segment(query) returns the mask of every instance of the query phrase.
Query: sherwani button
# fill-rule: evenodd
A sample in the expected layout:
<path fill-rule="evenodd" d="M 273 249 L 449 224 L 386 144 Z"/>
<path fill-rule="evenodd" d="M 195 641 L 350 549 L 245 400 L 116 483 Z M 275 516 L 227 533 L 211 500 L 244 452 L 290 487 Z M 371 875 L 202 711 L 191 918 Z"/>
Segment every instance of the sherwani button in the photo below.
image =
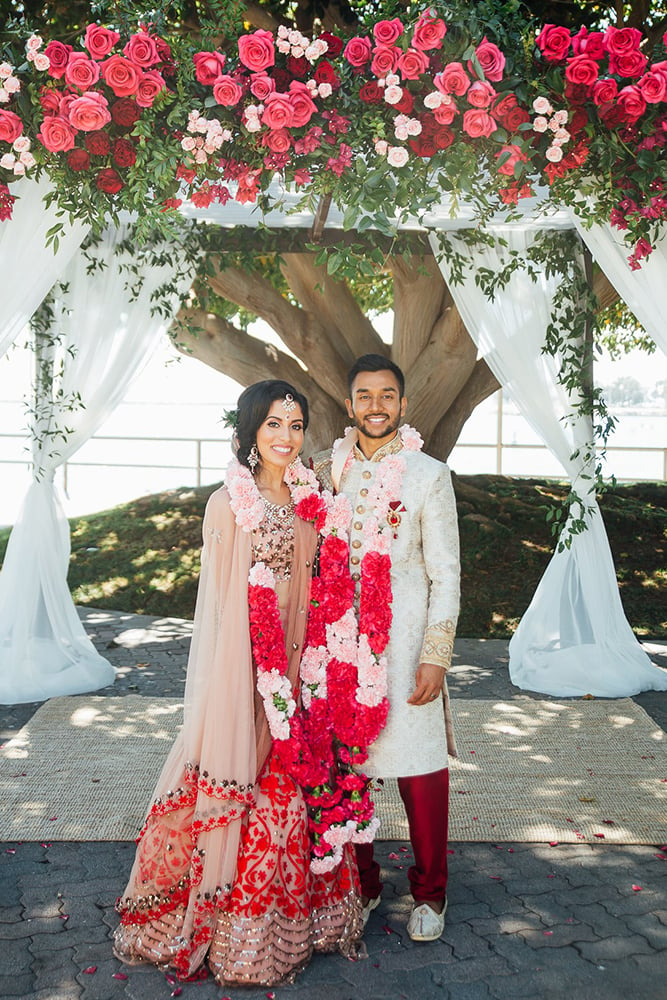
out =
<path fill-rule="evenodd" d="M 354 572 L 356 573 L 352 573 L 352 579 L 356 581 L 358 581 L 360 578 L 360 573 L 358 572 Z"/>
<path fill-rule="evenodd" d="M 307 560 L 305 564 L 307 568 L 311 566 L 311 562 Z"/>
<path fill-rule="evenodd" d="M 365 479 L 369 479 L 373 476 L 371 472 L 366 470 L 362 472 L 362 477 Z"/>
<path fill-rule="evenodd" d="M 365 513 L 365 507 L 362 505 L 360 505 L 356 507 L 356 513 L 361 514 Z"/>
<path fill-rule="evenodd" d="M 362 497 L 366 497 L 368 494 L 368 490 L 367 488 L 363 488 L 360 490 L 360 494 Z"/>
<path fill-rule="evenodd" d="M 354 540 L 352 543 L 352 547 L 356 549 L 361 547 L 361 543 L 362 544 L 360 540 Z"/>
<path fill-rule="evenodd" d="M 298 643 L 294 642 L 296 643 L 293 643 L 293 649 L 296 650 L 298 649 Z"/>
<path fill-rule="evenodd" d="M 362 530 L 363 526 L 362 522 L 358 521 L 356 522 L 355 522 L 353 526 L 355 530 Z"/>
<path fill-rule="evenodd" d="M 356 556 L 352 556 L 350 560 L 351 564 L 356 565 L 360 564 L 360 557 L 355 555 Z"/>

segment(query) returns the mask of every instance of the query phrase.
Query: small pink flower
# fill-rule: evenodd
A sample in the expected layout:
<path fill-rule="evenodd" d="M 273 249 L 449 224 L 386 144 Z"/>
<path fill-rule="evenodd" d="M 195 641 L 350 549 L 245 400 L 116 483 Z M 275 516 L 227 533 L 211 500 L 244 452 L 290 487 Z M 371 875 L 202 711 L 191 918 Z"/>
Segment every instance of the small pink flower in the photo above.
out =
<path fill-rule="evenodd" d="M 542 115 L 550 114 L 554 111 L 552 105 L 546 97 L 540 96 L 533 101 L 533 109 L 537 114 Z"/>

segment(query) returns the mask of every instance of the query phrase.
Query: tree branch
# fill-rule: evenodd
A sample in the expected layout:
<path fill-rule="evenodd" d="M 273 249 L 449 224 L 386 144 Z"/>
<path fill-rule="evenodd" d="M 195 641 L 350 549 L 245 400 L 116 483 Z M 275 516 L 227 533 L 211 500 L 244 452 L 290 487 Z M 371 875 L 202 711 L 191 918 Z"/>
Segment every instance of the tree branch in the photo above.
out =
<path fill-rule="evenodd" d="M 404 371 L 408 371 L 427 345 L 435 324 L 441 315 L 448 290 L 434 257 L 415 256 L 408 260 L 402 256 L 391 257 L 389 263 L 393 275 L 394 297 L 394 330 L 392 358 Z"/>

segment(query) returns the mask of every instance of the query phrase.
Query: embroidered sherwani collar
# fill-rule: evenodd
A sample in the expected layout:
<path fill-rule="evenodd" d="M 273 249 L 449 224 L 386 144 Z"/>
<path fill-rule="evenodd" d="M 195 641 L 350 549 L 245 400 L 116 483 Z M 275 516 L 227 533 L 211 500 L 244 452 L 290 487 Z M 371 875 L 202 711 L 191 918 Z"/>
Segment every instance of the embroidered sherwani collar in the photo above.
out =
<path fill-rule="evenodd" d="M 396 431 L 395 436 L 383 445 L 368 459 L 356 442 L 353 451 L 355 459 L 363 461 L 379 462 L 388 455 L 395 454 L 403 450 L 403 444 L 400 432 Z"/>

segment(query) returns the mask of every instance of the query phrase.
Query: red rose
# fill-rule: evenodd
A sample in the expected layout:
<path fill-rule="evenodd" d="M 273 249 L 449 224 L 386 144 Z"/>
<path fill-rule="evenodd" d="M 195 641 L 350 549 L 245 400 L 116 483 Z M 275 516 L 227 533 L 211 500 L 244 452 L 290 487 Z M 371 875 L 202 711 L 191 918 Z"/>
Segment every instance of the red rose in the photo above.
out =
<path fill-rule="evenodd" d="M 321 60 L 318 64 L 314 76 L 315 80 L 318 84 L 323 83 L 328 83 L 334 89 L 340 86 L 340 79 L 331 63 L 326 60 Z"/>
<path fill-rule="evenodd" d="M 13 112 L 0 109 L 0 139 L 11 144 L 23 133 L 23 123 L 19 116 Z"/>
<path fill-rule="evenodd" d="M 46 114 L 58 114 L 61 100 L 60 95 L 56 90 L 45 87 L 41 87 L 39 93 L 39 101 L 42 108 Z"/>
<path fill-rule="evenodd" d="M 50 60 L 49 71 L 49 75 L 55 78 L 60 78 L 64 75 L 70 54 L 73 50 L 71 45 L 67 45 L 56 40 L 51 40 L 44 49 L 44 53 Z"/>
<path fill-rule="evenodd" d="M 293 127 L 301 127 L 307 124 L 312 116 L 318 110 L 311 97 L 310 92 L 307 86 L 299 81 L 293 81 L 290 87 L 289 98 L 293 111 L 293 116 L 292 123 Z"/>
<path fill-rule="evenodd" d="M 276 68 L 272 70 L 271 77 L 273 80 L 275 85 L 275 89 L 282 92 L 286 92 L 289 88 L 292 78 L 288 71 L 282 68 Z"/>
<path fill-rule="evenodd" d="M 85 53 L 72 53 L 65 69 L 64 77 L 66 81 L 70 86 L 75 87 L 82 91 L 88 90 L 99 80 L 100 74 L 99 64 L 89 59 Z"/>
<path fill-rule="evenodd" d="M 401 51 L 395 46 L 391 45 L 377 45 L 373 51 L 373 58 L 371 64 L 371 71 L 379 78 L 384 77 L 395 71 Z"/>
<path fill-rule="evenodd" d="M 609 71 L 625 78 L 629 78 L 641 75 L 645 70 L 647 65 L 648 59 L 643 53 L 636 51 L 628 51 L 630 52 L 610 56 L 609 65 Z"/>
<path fill-rule="evenodd" d="M 568 81 L 564 89 L 564 96 L 571 104 L 578 105 L 583 105 L 588 99 L 591 88 L 585 85 L 574 83 Z"/>
<path fill-rule="evenodd" d="M 496 131 L 497 125 L 493 118 L 483 109 L 474 108 L 465 112 L 463 116 L 463 129 L 471 138 L 488 137 Z"/>
<path fill-rule="evenodd" d="M 485 35 L 483 40 L 477 47 L 475 51 L 477 59 L 486 79 L 495 82 L 502 80 L 506 60 L 504 55 L 500 49 L 493 43 L 489 42 Z M 470 73 L 474 72 L 474 67 L 470 61 L 467 66 Z"/>
<path fill-rule="evenodd" d="M 293 55 L 289 55 L 286 62 L 286 67 L 293 77 L 299 79 L 303 79 L 310 73 L 310 64 L 305 57 L 294 57 Z"/>
<path fill-rule="evenodd" d="M 136 102 L 139 107 L 146 108 L 152 107 L 156 97 L 165 87 L 165 81 L 161 74 L 156 70 L 148 70 L 141 75 L 135 97 Z"/>
<path fill-rule="evenodd" d="M 99 171 L 96 180 L 96 185 L 99 190 L 109 194 L 114 194 L 121 190 L 124 184 L 121 178 L 113 168 L 105 168 Z"/>
<path fill-rule="evenodd" d="M 581 108 L 576 108 L 570 121 L 567 125 L 568 131 L 573 135 L 574 135 L 581 131 L 588 125 L 589 119 L 587 111 Z"/>
<path fill-rule="evenodd" d="M 121 138 L 117 138 L 113 144 L 112 159 L 119 167 L 128 167 L 133 165 L 136 161 L 136 150 L 134 145 L 131 141 Z"/>
<path fill-rule="evenodd" d="M 215 82 L 213 86 L 213 97 L 219 105 L 227 107 L 233 107 L 238 103 L 242 96 L 243 91 L 239 85 L 228 73 L 219 77 Z"/>
<path fill-rule="evenodd" d="M 604 37 L 602 32 L 589 32 L 585 26 L 582 26 L 576 35 L 572 37 L 572 47 L 575 55 L 580 55 L 585 53 L 589 58 L 599 61 L 605 56 Z"/>
<path fill-rule="evenodd" d="M 457 62 L 452 62 L 445 67 L 441 73 L 437 74 L 434 78 L 434 84 L 439 91 L 446 94 L 453 94 L 459 96 L 465 94 L 470 85 L 471 81 L 461 63 Z"/>
<path fill-rule="evenodd" d="M 440 48 L 447 30 L 445 23 L 441 18 L 437 17 L 431 8 L 427 8 L 420 16 L 415 26 L 412 38 L 412 45 L 419 50 L 424 51 Z"/>
<path fill-rule="evenodd" d="M 239 59 L 244 65 L 253 72 L 260 72 L 275 64 L 275 54 L 273 36 L 270 32 L 263 29 L 258 29 L 252 34 L 241 36 L 238 40 Z"/>
<path fill-rule="evenodd" d="M 193 57 L 193 62 L 195 66 L 195 76 L 198 82 L 206 86 L 211 86 L 223 71 L 226 59 L 225 55 L 216 51 L 214 52 L 204 51 L 195 54 Z"/>
<path fill-rule="evenodd" d="M 647 103 L 656 104 L 667 100 L 667 73 L 649 71 L 639 82 L 639 86 L 642 92 L 643 97 Z"/>
<path fill-rule="evenodd" d="M 105 156 L 110 152 L 111 144 L 109 134 L 101 130 L 88 133 L 85 138 L 85 145 L 87 150 L 94 156 Z"/>
<path fill-rule="evenodd" d="M 75 143 L 75 132 L 67 120 L 55 116 L 46 116 L 43 122 L 37 137 L 49 152 L 63 152 L 72 149 Z M 0 121 L 3 114 L 11 114 L 8 112 L 0 112 Z"/>
<path fill-rule="evenodd" d="M 609 128 L 614 128 L 624 122 L 624 114 L 622 108 L 616 104 L 606 104 L 600 107 L 599 116 L 602 122 Z"/>
<path fill-rule="evenodd" d="M 646 102 L 641 90 L 637 85 L 628 85 L 620 90 L 617 99 L 617 104 L 624 116 L 625 122 L 635 122 L 646 110 Z"/>
<path fill-rule="evenodd" d="M 383 93 L 376 81 L 370 81 L 360 87 L 359 95 L 360 99 L 366 103 L 373 104 L 378 104 L 383 102 Z"/>
<path fill-rule="evenodd" d="M 319 38 L 327 42 L 328 47 L 327 52 L 330 57 L 333 58 L 341 52 L 343 47 L 343 41 L 337 36 L 328 31 L 324 31 L 319 36 Z"/>
<path fill-rule="evenodd" d="M 566 80 L 576 84 L 584 85 L 590 87 L 597 80 L 599 73 L 599 66 L 597 62 L 587 56 L 582 54 L 568 59 L 565 71 Z"/>
<path fill-rule="evenodd" d="M 120 40 L 120 35 L 114 31 L 95 24 L 92 24 L 87 26 L 83 44 L 88 50 L 93 58 L 97 60 L 105 58 L 114 46 Z"/>
<path fill-rule="evenodd" d="M 361 68 L 371 59 L 371 41 L 366 37 L 361 37 L 357 36 L 350 39 L 345 47 L 343 55 L 350 65 L 356 68 Z"/>
<path fill-rule="evenodd" d="M 115 124 L 122 128 L 131 128 L 141 116 L 141 111 L 134 100 L 130 98 L 122 98 L 114 102 L 110 109 L 112 118 Z"/>
<path fill-rule="evenodd" d="M 616 56 L 633 51 L 637 51 L 642 37 L 640 29 L 630 27 L 618 28 L 614 26 L 610 26 L 606 30 L 603 37 L 604 48 L 611 54 Z"/>
<path fill-rule="evenodd" d="M 569 30 L 564 27 L 551 24 L 546 24 L 536 39 L 536 43 L 542 54 L 545 59 L 550 62 L 558 62 L 563 60 L 569 51 L 571 39 Z"/>
<path fill-rule="evenodd" d="M 612 78 L 604 78 L 595 82 L 592 89 L 592 96 L 594 102 L 598 107 L 602 105 L 607 104 L 615 100 L 618 90 L 617 82 Z"/>
<path fill-rule="evenodd" d="M 148 34 L 144 32 L 140 32 L 131 36 L 123 50 L 125 56 L 135 64 L 143 68 L 146 68 L 160 61 L 160 58 L 155 40 Z"/>
<path fill-rule="evenodd" d="M 377 45 L 387 46 L 391 46 L 404 31 L 404 26 L 398 17 L 391 20 L 383 20 L 376 23 L 373 28 L 373 34 Z"/>
<path fill-rule="evenodd" d="M 506 94 L 498 101 L 494 105 L 491 112 L 494 116 L 499 118 L 506 129 L 510 132 L 518 130 L 520 126 L 530 120 L 530 115 L 528 110 L 518 105 L 517 97 L 513 94 Z"/>
<path fill-rule="evenodd" d="M 289 131 L 285 128 L 270 130 L 263 135 L 262 140 L 262 144 L 270 149 L 273 153 L 285 153 L 291 148 L 292 140 Z"/>
<path fill-rule="evenodd" d="M 439 150 L 435 140 L 434 135 L 422 134 L 414 138 L 409 139 L 408 144 L 414 153 L 418 156 L 424 158 L 430 158 Z"/>
<path fill-rule="evenodd" d="M 399 101 L 392 105 L 393 110 L 397 113 L 402 114 L 410 114 L 414 106 L 414 99 L 412 94 L 404 87 L 402 95 Z"/>
<path fill-rule="evenodd" d="M 428 69 L 429 63 L 428 57 L 422 51 L 413 48 L 409 48 L 398 58 L 398 69 L 404 80 L 417 80 Z"/>
<path fill-rule="evenodd" d="M 74 128 L 88 132 L 100 129 L 111 120 L 111 116 L 106 99 L 103 94 L 96 91 L 87 91 L 80 97 L 75 99 L 70 105 L 68 116 L 70 123 Z"/>
<path fill-rule="evenodd" d="M 88 153 L 85 149 L 75 148 L 68 152 L 67 157 L 67 162 L 71 169 L 78 172 L 79 171 L 87 170 L 90 165 L 90 158 Z"/>
<path fill-rule="evenodd" d="M 481 108 L 487 108 L 491 104 L 492 100 L 496 95 L 496 92 L 492 85 L 486 81 L 476 80 L 470 87 L 467 92 L 466 97 L 469 104 L 474 107 Z"/>
<path fill-rule="evenodd" d="M 120 55 L 114 55 L 101 64 L 102 77 L 117 97 L 123 97 L 135 95 L 139 82 L 139 72 L 133 64 Z"/>

